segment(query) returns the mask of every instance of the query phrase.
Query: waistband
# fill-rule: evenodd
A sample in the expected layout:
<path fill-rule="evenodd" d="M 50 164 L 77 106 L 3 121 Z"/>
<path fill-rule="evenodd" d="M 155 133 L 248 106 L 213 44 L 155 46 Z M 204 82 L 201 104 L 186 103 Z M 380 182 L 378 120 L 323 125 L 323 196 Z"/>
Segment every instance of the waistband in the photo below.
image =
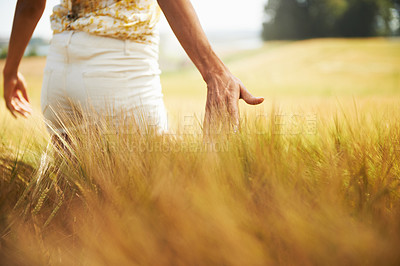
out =
<path fill-rule="evenodd" d="M 111 49 L 122 49 L 140 47 L 144 46 L 149 47 L 158 48 L 159 40 L 159 34 L 155 33 L 153 36 L 149 36 L 151 42 L 146 44 L 127 39 L 125 40 L 114 38 L 90 34 L 82 31 L 62 31 L 64 32 L 54 34 L 52 38 L 52 43 L 65 44 L 63 45 L 75 44 L 92 47 Z"/>

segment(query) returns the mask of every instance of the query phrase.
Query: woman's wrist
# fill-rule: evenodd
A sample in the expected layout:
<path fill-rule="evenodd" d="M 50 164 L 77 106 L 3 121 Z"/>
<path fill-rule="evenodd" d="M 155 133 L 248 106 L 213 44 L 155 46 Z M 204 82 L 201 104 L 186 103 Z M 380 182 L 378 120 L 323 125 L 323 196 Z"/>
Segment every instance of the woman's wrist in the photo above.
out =
<path fill-rule="evenodd" d="M 16 73 L 14 72 L 3 71 L 3 75 L 4 81 L 9 80 L 15 77 L 17 77 L 17 71 Z"/>
<path fill-rule="evenodd" d="M 4 79 L 10 79 L 14 77 L 17 77 L 18 75 L 18 67 L 9 67 L 8 68 L 7 63 L 3 70 L 3 75 Z"/>
<path fill-rule="evenodd" d="M 201 76 L 202 74 L 203 79 L 207 84 L 216 78 L 220 76 L 224 76 L 231 72 L 229 70 L 222 61 L 218 58 L 213 62 L 208 62 L 202 70 L 200 70 Z"/>

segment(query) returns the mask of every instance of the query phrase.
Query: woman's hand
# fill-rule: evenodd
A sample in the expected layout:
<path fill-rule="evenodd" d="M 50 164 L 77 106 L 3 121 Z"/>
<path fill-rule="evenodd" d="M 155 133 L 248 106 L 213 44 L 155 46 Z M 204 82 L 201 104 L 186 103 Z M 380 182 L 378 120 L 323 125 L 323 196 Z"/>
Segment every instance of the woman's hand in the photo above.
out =
<path fill-rule="evenodd" d="M 4 97 L 6 105 L 8 109 L 15 118 L 17 118 L 17 113 L 25 117 L 30 114 L 31 114 L 32 110 L 29 101 L 26 89 L 26 82 L 23 76 L 19 72 L 12 75 L 4 74 Z"/>
<path fill-rule="evenodd" d="M 213 74 L 205 78 L 207 85 L 207 99 L 205 112 L 204 131 L 207 134 L 214 133 L 218 133 L 222 126 L 229 130 L 237 131 L 239 124 L 239 110 L 238 103 L 239 99 L 243 99 L 248 104 L 255 105 L 260 104 L 265 100 L 262 98 L 252 96 L 239 79 L 234 76 L 227 70 L 220 74 Z"/>
<path fill-rule="evenodd" d="M 204 125 L 203 129 L 205 134 L 215 133 L 220 125 L 230 127 L 233 125 L 234 131 L 238 128 L 239 118 L 238 102 L 240 98 L 244 99 L 248 104 L 259 104 L 263 102 L 263 98 L 256 98 L 251 95 L 243 85 L 240 80 L 233 76 L 214 52 L 202 28 L 195 12 L 189 0 L 157 0 L 178 40 L 203 77 L 208 87 L 206 109 Z"/>

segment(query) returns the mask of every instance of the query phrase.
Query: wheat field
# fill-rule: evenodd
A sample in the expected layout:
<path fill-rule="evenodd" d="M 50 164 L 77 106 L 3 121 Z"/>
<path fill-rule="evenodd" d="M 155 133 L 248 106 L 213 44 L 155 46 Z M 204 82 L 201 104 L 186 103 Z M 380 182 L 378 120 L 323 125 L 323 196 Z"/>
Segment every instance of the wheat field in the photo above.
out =
<path fill-rule="evenodd" d="M 71 142 L 66 144 L 68 152 L 60 152 L 51 145 L 40 112 L 40 85 L 45 62 L 43 58 L 25 58 L 20 69 L 27 79 L 34 112 L 30 118 L 14 120 L 2 104 L 0 108 L 0 265 L 400 265 L 400 219 L 400 43 L 398 39 L 331 39 L 267 43 L 261 48 L 228 56 L 225 60 L 231 69 L 255 95 L 266 97 L 264 105 L 256 107 L 241 106 L 241 130 L 236 134 L 217 134 L 212 142 L 204 141 L 201 130 L 206 91 L 198 73 L 192 68 L 163 74 L 162 78 L 171 131 L 163 135 L 135 133 L 133 128 L 111 128 L 105 122 L 93 127 L 72 129 Z"/>

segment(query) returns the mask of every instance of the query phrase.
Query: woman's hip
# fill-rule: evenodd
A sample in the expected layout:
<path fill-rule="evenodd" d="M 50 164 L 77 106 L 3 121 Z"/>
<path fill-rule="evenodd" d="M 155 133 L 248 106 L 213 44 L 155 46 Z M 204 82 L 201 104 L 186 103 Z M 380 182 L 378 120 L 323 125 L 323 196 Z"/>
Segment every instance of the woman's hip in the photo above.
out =
<path fill-rule="evenodd" d="M 72 105 L 79 106 L 84 109 L 106 114 L 110 110 L 128 113 L 146 105 L 146 110 L 154 109 L 156 114 L 161 112 L 158 110 L 164 110 L 163 100 L 159 75 L 160 71 L 158 65 L 156 48 L 143 44 L 137 44 L 110 38 L 93 36 L 83 33 L 68 32 L 55 35 L 52 41 L 45 70 L 42 89 L 42 110 L 46 118 L 54 119 L 54 112 L 60 111 L 67 112 L 72 112 Z"/>

